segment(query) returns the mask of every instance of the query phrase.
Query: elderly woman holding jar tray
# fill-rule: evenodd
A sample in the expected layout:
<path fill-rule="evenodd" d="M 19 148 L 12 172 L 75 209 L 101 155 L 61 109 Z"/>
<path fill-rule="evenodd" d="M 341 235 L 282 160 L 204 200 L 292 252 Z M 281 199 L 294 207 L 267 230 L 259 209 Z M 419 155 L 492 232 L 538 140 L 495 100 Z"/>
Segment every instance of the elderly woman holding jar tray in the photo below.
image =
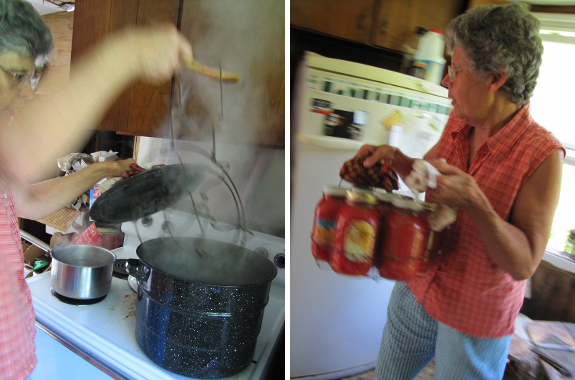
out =
<path fill-rule="evenodd" d="M 456 222 L 442 232 L 439 247 L 442 253 L 430 262 L 424 274 L 406 282 L 397 282 L 390 301 L 376 371 L 377 378 L 398 380 L 414 378 L 434 358 L 437 379 L 502 379 L 515 322 L 524 298 L 525 282 L 534 272 L 542 258 L 550 234 L 553 217 L 559 200 L 562 169 L 565 152 L 560 142 L 548 131 L 534 121 L 529 112 L 529 100 L 536 85 L 543 49 L 539 34 L 539 22 L 519 4 L 503 6 L 479 6 L 454 19 L 445 30 L 446 49 L 452 60 L 442 84 L 449 89 L 453 110 L 440 140 L 424 157 L 440 172 L 436 188 L 426 190 L 426 201 L 456 207 L 458 211 Z M 385 160 L 404 180 L 412 170 L 414 160 L 393 147 L 365 145 L 359 150 L 356 157 L 362 158 L 366 168 Z"/>

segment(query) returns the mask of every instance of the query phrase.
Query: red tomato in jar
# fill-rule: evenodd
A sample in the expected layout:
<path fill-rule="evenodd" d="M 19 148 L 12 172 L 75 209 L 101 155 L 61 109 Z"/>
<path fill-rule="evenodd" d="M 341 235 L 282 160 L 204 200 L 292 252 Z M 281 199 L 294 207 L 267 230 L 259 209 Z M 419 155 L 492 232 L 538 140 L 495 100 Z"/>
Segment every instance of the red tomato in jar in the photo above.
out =
<path fill-rule="evenodd" d="M 338 273 L 352 275 L 366 275 L 373 265 L 373 260 L 376 247 L 376 238 L 379 231 L 380 221 L 380 217 L 375 207 L 377 200 L 372 194 L 360 191 L 348 191 L 346 202 L 338 212 L 336 233 L 334 244 L 334 250 L 330 258 L 329 263 L 333 270 Z"/>
<path fill-rule="evenodd" d="M 389 279 L 400 281 L 406 281 L 423 272 L 426 266 L 426 254 L 430 234 L 430 230 L 425 216 L 421 215 L 416 211 L 412 210 L 413 202 L 408 200 L 394 200 L 393 204 L 394 206 L 393 210 L 388 216 L 385 231 L 386 240 L 382 245 L 381 260 L 378 266 L 380 276 Z"/>
<path fill-rule="evenodd" d="M 336 219 L 338 211 L 345 203 L 347 189 L 325 185 L 323 192 L 323 197 L 318 203 L 315 210 L 311 248 L 313 257 L 319 261 L 328 261 L 333 249 L 333 245 L 336 229 Z"/>

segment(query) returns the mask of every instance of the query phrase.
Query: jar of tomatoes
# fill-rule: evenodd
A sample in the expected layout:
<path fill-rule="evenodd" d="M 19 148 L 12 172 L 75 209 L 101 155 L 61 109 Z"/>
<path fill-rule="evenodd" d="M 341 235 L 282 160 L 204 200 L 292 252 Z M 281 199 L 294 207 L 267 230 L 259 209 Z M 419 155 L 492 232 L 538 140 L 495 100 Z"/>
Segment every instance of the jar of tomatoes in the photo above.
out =
<path fill-rule="evenodd" d="M 404 281 L 410 280 L 423 271 L 427 263 L 427 252 L 430 236 L 430 230 L 426 215 L 426 205 L 407 199 L 397 197 L 392 199 L 392 210 L 387 216 L 384 228 L 385 241 L 381 246 L 380 259 L 377 265 L 380 276 L 391 280 Z"/>
<path fill-rule="evenodd" d="M 392 199 L 397 196 L 391 193 L 380 191 L 375 191 L 374 193 L 377 198 L 377 204 L 376 208 L 379 212 L 382 224 L 382 226 L 387 215 L 391 212 L 392 208 Z"/>
<path fill-rule="evenodd" d="M 367 275 L 373 265 L 373 260 L 376 247 L 376 238 L 379 232 L 380 222 L 379 214 L 376 208 L 378 200 L 372 192 L 355 189 L 347 192 L 346 201 L 339 211 L 337 218 L 337 225 L 333 251 L 329 261 L 331 268 L 338 273 L 352 275 Z"/>
<path fill-rule="evenodd" d="M 311 241 L 312 239 L 311 251 L 319 266 L 323 268 L 323 263 L 327 263 L 331 254 L 336 230 L 336 217 L 339 210 L 345 203 L 347 189 L 333 186 L 325 185 L 323 191 L 323 196 L 316 206 Z M 325 266 L 329 269 L 329 264 Z"/>

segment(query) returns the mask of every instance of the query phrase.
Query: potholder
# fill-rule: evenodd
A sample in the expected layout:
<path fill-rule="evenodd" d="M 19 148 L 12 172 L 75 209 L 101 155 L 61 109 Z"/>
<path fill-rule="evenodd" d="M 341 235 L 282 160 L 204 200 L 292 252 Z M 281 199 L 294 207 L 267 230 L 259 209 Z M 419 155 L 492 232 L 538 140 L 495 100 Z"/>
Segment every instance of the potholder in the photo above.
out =
<path fill-rule="evenodd" d="M 362 158 L 354 158 L 345 162 L 340 170 L 339 174 L 342 179 L 354 185 L 381 188 L 388 192 L 391 192 L 398 189 L 398 177 L 394 170 L 387 166 L 383 165 L 379 162 L 370 168 L 364 168 Z"/>

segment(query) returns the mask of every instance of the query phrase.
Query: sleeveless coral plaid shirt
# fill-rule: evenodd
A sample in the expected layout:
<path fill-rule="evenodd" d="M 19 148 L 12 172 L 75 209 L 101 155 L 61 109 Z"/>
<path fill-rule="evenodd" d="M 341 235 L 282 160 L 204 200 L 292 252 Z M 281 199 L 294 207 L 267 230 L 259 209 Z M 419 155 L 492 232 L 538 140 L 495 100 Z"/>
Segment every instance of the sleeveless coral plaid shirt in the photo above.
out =
<path fill-rule="evenodd" d="M 508 273 L 496 266 L 489 257 L 475 225 L 463 211 L 459 210 L 456 222 L 442 232 L 439 247 L 442 253 L 433 259 L 423 276 L 411 280 L 407 284 L 425 310 L 433 317 L 444 324 L 469 335 L 482 338 L 498 338 L 513 334 L 515 320 L 524 301 L 525 281 L 515 281 Z M 560 142 L 549 132 L 535 122 L 529 114 L 528 103 L 498 133 L 491 137 L 478 149 L 475 159 L 468 170 L 471 126 L 451 114 L 439 144 L 435 159 L 443 158 L 450 164 L 471 175 L 489 200 L 493 208 L 503 220 L 507 220 L 519 190 L 529 177 L 554 150 L 563 148 Z M 426 200 L 432 202 L 428 194 Z"/>
<path fill-rule="evenodd" d="M 34 341 L 35 335 L 34 314 L 29 289 L 24 279 L 23 266 L 23 257 L 19 230 L 14 205 L 9 188 L 0 182 L 0 253 L 1 257 L 0 274 L 0 380 L 15 380 L 26 379 L 33 370 L 36 364 L 35 347 Z"/>

